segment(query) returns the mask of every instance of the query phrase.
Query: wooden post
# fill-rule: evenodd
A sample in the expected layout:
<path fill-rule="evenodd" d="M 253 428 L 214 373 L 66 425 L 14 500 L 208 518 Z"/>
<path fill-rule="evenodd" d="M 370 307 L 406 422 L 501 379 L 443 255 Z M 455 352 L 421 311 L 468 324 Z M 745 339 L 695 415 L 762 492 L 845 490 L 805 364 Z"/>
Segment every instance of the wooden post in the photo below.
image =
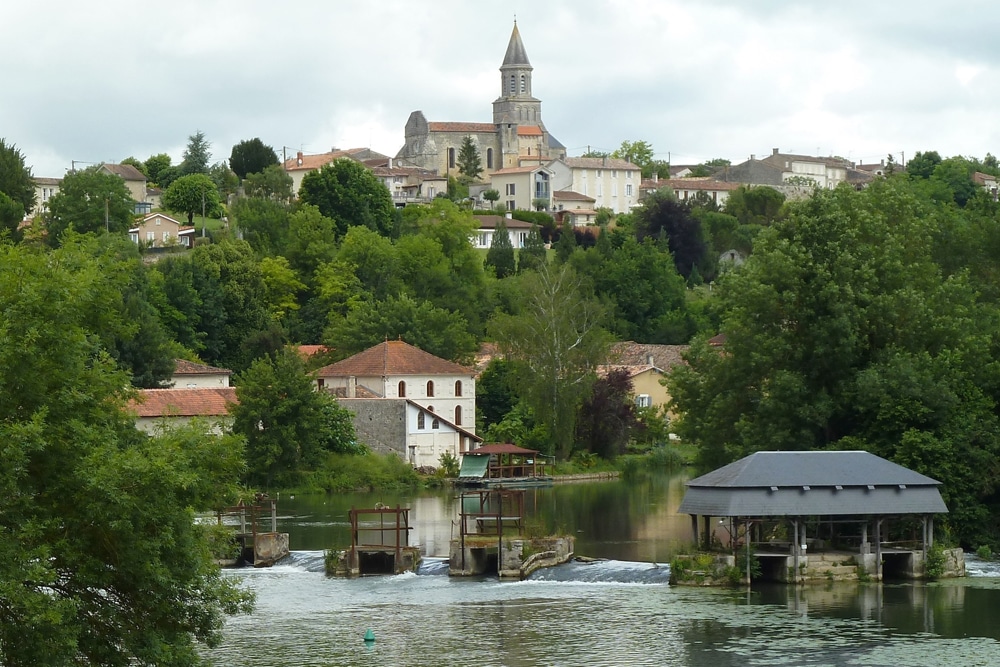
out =
<path fill-rule="evenodd" d="M 876 547 L 875 551 L 876 559 L 876 574 L 877 580 L 881 581 L 882 569 L 881 540 L 881 526 L 883 519 L 881 518 L 876 518 L 875 523 L 875 539 Z"/>
<path fill-rule="evenodd" d="M 693 544 L 695 549 L 697 549 L 699 541 L 698 519 L 698 515 L 692 514 L 691 517 L 691 521 L 693 537 Z"/>
<path fill-rule="evenodd" d="M 798 583 L 799 569 L 799 555 L 800 553 L 799 544 L 798 518 L 792 519 L 793 527 L 793 542 L 792 546 L 793 564 L 792 583 Z"/>

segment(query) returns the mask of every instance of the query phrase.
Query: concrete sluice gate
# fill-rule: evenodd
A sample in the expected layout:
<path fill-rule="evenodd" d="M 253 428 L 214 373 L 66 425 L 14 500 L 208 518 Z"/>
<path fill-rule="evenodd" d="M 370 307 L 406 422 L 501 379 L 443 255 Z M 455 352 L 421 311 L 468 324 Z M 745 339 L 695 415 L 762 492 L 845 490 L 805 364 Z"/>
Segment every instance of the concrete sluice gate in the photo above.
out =
<path fill-rule="evenodd" d="M 358 552 L 358 566 L 360 575 L 391 575 L 396 573 L 396 569 L 395 554 L 391 552 Z"/>

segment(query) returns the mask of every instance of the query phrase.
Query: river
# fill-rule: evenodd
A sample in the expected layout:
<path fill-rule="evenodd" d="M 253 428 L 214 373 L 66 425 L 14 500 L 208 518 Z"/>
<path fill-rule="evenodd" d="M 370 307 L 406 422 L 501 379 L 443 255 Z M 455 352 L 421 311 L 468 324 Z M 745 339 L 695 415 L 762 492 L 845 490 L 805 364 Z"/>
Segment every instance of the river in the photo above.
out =
<path fill-rule="evenodd" d="M 535 573 L 528 581 L 502 583 L 494 577 L 466 579 L 447 577 L 446 554 L 458 503 L 453 492 L 421 493 L 414 497 L 378 495 L 316 496 L 279 499 L 279 530 L 290 533 L 293 555 L 271 568 L 242 568 L 227 572 L 258 594 L 255 614 L 228 620 L 223 645 L 205 654 L 219 665 L 266 667 L 320 665 L 482 665 L 515 667 L 569 665 L 674 665 L 724 667 L 742 665 L 990 666 L 1000 663 L 1000 564 L 969 558 L 969 578 L 929 584 L 822 584 L 806 586 L 757 585 L 750 591 L 672 587 L 668 585 L 670 556 L 689 541 L 690 519 L 675 512 L 683 494 L 683 475 L 635 483 L 611 482 L 564 485 L 526 491 L 526 515 L 536 528 L 574 533 L 579 554 L 606 560 L 588 564 L 576 562 Z M 349 546 L 348 510 L 352 507 L 371 507 L 376 502 L 411 507 L 412 539 L 427 555 L 418 573 L 355 579 L 328 579 L 323 572 L 323 548 Z M 367 644 L 362 639 L 369 628 L 377 639 Z"/>

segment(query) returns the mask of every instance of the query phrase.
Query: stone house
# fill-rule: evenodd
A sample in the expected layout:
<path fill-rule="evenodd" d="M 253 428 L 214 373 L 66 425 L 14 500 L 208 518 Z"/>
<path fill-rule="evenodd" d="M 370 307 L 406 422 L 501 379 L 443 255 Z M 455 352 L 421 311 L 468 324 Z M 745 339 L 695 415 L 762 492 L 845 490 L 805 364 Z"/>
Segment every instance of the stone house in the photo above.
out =
<path fill-rule="evenodd" d="M 478 441 L 475 435 L 475 377 L 474 370 L 433 355 L 402 341 L 384 342 L 343 360 L 319 369 L 315 374 L 317 389 L 334 393 L 344 406 L 355 405 L 355 426 L 360 436 L 372 428 L 376 413 L 390 414 L 407 428 L 392 431 L 393 439 L 386 441 L 387 435 L 383 434 L 382 444 L 401 454 L 416 465 L 438 465 L 438 459 L 444 450 L 457 457 Z M 396 407 L 386 402 L 392 400 Z"/>
<path fill-rule="evenodd" d="M 58 178 L 36 177 L 33 179 L 35 187 L 35 207 L 30 211 L 26 211 L 26 218 L 32 218 L 38 215 L 45 214 L 48 210 L 48 203 L 51 198 L 60 191 L 62 179 Z"/>
<path fill-rule="evenodd" d="M 670 188 L 674 193 L 678 201 L 685 202 L 693 199 L 702 193 L 711 201 L 720 207 L 724 206 L 731 192 L 739 188 L 739 183 L 719 181 L 712 178 L 695 178 L 657 179 L 654 174 L 654 178 L 642 180 L 641 195 L 644 199 L 649 194 L 665 187 Z"/>
<path fill-rule="evenodd" d="M 215 388 L 169 389 L 147 389 L 139 390 L 136 398 L 129 402 L 129 408 L 136 416 L 136 427 L 140 430 L 152 434 L 162 427 L 178 426 L 188 423 L 197 417 L 206 421 L 210 424 L 209 432 L 219 435 L 230 431 L 233 421 L 229 413 L 229 406 L 238 403 L 235 387 L 216 387 Z"/>
<path fill-rule="evenodd" d="M 225 388 L 230 387 L 231 370 L 218 368 L 203 364 L 181 359 L 175 359 L 175 371 L 172 376 L 172 387 L 189 389 L 200 388 Z"/>
<path fill-rule="evenodd" d="M 99 166 L 98 171 L 104 173 L 115 175 L 122 178 L 135 205 L 135 213 L 147 213 L 151 210 L 147 198 L 147 177 L 134 166 L 127 164 L 112 164 L 104 163 Z"/>
<path fill-rule="evenodd" d="M 354 148 L 341 150 L 334 148 L 330 152 L 318 154 L 305 154 L 301 151 L 297 152 L 296 157 L 287 159 L 283 163 L 284 170 L 292 179 L 292 189 L 293 195 L 297 196 L 305 174 L 319 169 L 326 165 L 331 164 L 339 158 L 346 157 L 361 162 L 372 160 L 377 160 L 385 164 L 389 157 L 376 152 L 368 148 Z"/>
<path fill-rule="evenodd" d="M 690 346 L 680 345 L 642 344 L 629 341 L 614 343 L 610 349 L 608 363 L 599 369 L 600 375 L 605 375 L 612 370 L 626 370 L 633 383 L 633 392 L 636 404 L 641 407 L 665 408 L 671 399 L 668 389 L 662 382 L 669 370 L 675 366 L 684 363 L 682 355 Z"/>

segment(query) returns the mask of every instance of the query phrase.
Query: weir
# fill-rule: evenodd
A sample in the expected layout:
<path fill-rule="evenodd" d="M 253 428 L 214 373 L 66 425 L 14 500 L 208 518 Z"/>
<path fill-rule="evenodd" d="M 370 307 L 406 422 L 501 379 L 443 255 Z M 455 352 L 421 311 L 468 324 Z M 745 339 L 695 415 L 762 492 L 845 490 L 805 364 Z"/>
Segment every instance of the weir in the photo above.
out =
<path fill-rule="evenodd" d="M 224 562 L 225 565 L 251 564 L 255 567 L 269 567 L 289 554 L 289 534 L 277 532 L 276 499 L 259 492 L 251 503 L 241 499 L 237 505 L 216 511 L 218 525 L 229 524 L 238 526 L 234 538 L 240 551 L 236 560 Z"/>

